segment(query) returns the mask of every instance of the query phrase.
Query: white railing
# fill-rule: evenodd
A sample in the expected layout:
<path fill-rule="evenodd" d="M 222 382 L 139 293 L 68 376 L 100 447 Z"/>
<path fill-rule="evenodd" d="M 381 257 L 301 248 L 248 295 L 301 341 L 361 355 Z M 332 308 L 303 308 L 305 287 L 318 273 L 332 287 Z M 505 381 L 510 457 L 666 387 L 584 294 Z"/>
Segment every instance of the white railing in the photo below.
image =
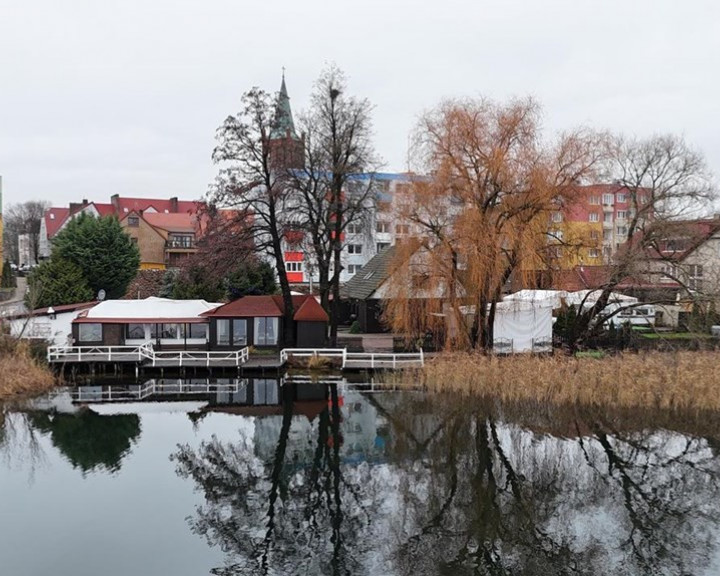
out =
<path fill-rule="evenodd" d="M 217 393 L 236 393 L 243 387 L 247 385 L 247 379 L 234 380 L 230 383 L 190 382 L 180 380 L 172 381 L 151 379 L 141 385 L 128 387 L 108 386 L 81 386 L 71 390 L 71 399 L 76 402 L 103 402 L 141 400 L 156 396 L 171 395 L 205 395 Z"/>
<path fill-rule="evenodd" d="M 422 349 L 417 353 L 346 353 L 343 364 L 343 368 L 367 368 L 374 369 L 378 368 L 393 369 L 424 366 L 424 353 Z"/>
<path fill-rule="evenodd" d="M 239 350 L 227 351 L 195 351 L 191 350 L 173 351 L 154 351 L 151 362 L 154 367 L 160 363 L 164 365 L 170 364 L 178 366 L 196 366 L 204 364 L 207 368 L 213 365 L 229 363 L 233 365 L 238 366 L 246 362 L 249 357 L 249 349 L 247 347 Z"/>
<path fill-rule="evenodd" d="M 54 362 L 75 361 L 79 362 L 96 360 L 107 361 L 135 360 L 140 361 L 150 358 L 153 352 L 152 343 L 147 342 L 137 346 L 52 346 L 48 348 L 47 356 L 48 362 Z"/>
<path fill-rule="evenodd" d="M 285 364 L 290 357 L 311 357 L 340 358 L 344 361 L 348 351 L 344 348 L 287 348 L 280 351 L 280 360 L 281 364 Z"/>
<path fill-rule="evenodd" d="M 167 351 L 154 351 L 153 344 L 150 340 L 138 346 L 54 346 L 48 348 L 47 358 L 49 363 L 61 362 L 106 361 L 134 361 L 141 362 L 147 360 L 153 366 L 160 365 L 193 366 L 203 365 L 208 366 L 228 363 L 238 366 L 248 361 L 249 355 L 249 348 L 231 351 L 197 351 L 189 350 Z"/>

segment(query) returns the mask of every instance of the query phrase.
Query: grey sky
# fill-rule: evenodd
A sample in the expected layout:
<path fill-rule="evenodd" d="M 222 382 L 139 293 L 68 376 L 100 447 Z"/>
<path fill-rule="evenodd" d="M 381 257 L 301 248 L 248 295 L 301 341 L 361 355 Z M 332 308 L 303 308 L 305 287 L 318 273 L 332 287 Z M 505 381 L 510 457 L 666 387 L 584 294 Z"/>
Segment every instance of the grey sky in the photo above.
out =
<path fill-rule="evenodd" d="M 284 65 L 294 112 L 305 106 L 314 81 L 326 62 L 335 62 L 348 74 L 350 92 L 370 99 L 375 106 L 376 147 L 390 171 L 404 170 L 408 135 L 418 114 L 447 96 L 535 96 L 544 107 L 548 132 L 581 124 L 639 135 L 661 132 L 677 132 L 705 153 L 712 171 L 720 172 L 720 116 L 717 112 L 720 95 L 720 3 L 708 1 L 582 0 L 467 1 L 319 0 L 106 0 L 0 0 L 0 171 L 4 181 L 5 205 L 31 199 L 46 199 L 59 206 L 84 198 L 107 202 L 110 195 L 197 198 L 203 195 L 214 172 L 210 159 L 215 129 L 227 115 L 236 111 L 241 93 L 255 85 L 276 92 Z"/>

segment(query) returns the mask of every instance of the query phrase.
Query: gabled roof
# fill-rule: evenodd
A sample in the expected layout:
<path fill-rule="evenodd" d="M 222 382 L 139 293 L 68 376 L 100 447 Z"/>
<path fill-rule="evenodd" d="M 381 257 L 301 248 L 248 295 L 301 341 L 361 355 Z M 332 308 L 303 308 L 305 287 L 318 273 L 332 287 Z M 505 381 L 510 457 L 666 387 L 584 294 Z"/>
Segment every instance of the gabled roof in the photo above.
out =
<path fill-rule="evenodd" d="M 203 316 L 210 317 L 280 317 L 284 314 L 272 295 L 249 295 L 238 299 L 203 314 Z"/>
<path fill-rule="evenodd" d="M 383 250 L 375 256 L 357 273 L 346 283 L 342 291 L 343 298 L 363 300 L 369 298 L 377 289 L 390 275 L 391 263 L 396 254 L 396 247 L 392 245 Z"/>
<path fill-rule="evenodd" d="M 47 238 L 52 238 L 59 231 L 69 214 L 69 208 L 57 208 L 53 207 L 46 211 L 44 216 L 47 234 Z"/>
<path fill-rule="evenodd" d="M 141 216 L 152 226 L 170 232 L 195 232 L 197 219 L 194 214 L 186 213 L 145 213 Z"/>
<path fill-rule="evenodd" d="M 221 306 L 202 315 L 206 317 L 227 317 L 242 318 L 265 317 L 280 317 L 284 315 L 284 307 L 282 295 L 250 295 Z M 329 322 L 329 317 L 314 297 L 309 295 L 296 295 L 292 297 L 295 313 L 293 318 L 297 321 L 314 322 Z"/>
<path fill-rule="evenodd" d="M 135 210 L 144 212 L 151 208 L 155 210 L 159 213 L 173 213 L 173 202 L 169 199 L 159 199 L 137 198 L 117 197 L 116 200 L 118 212 L 122 214 Z M 197 212 L 199 202 L 191 201 L 177 200 L 177 213 Z"/>
<path fill-rule="evenodd" d="M 307 296 L 298 308 L 296 304 L 295 306 L 294 321 L 312 322 L 329 322 L 329 316 L 313 296 Z M 295 300 L 296 296 L 292 299 Z"/>

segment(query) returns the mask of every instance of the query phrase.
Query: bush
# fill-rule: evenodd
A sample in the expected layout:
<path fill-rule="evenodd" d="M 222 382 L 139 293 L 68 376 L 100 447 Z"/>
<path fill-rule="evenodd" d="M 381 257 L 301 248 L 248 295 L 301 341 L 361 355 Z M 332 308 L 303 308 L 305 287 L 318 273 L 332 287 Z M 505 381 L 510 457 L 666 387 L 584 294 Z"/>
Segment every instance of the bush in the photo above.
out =
<path fill-rule="evenodd" d="M 352 323 L 349 330 L 349 333 L 354 334 L 360 334 L 361 332 L 361 328 L 360 324 L 358 320 L 356 320 L 352 322 Z"/>

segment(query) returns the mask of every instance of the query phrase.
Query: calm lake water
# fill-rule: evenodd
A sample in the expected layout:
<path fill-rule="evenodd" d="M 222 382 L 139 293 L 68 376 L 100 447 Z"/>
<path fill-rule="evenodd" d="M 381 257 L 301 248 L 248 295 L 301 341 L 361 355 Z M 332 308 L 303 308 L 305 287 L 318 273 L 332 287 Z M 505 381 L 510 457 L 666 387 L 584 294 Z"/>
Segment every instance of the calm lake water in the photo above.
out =
<path fill-rule="evenodd" d="M 343 382 L 284 384 L 271 380 L 226 381 L 202 393 L 203 382 L 156 381 L 146 386 L 82 389 L 88 406 L 73 404 L 67 391 L 22 407 L 0 407 L 0 574 L 11 576 L 128 576 L 277 574 L 458 575 L 720 575 L 720 418 L 714 414 L 632 413 L 553 408 L 540 405 L 510 406 L 497 402 L 408 391 L 369 391 Z M 133 402 L 105 403 L 110 394 Z M 180 383 L 191 396 L 175 394 Z"/>

